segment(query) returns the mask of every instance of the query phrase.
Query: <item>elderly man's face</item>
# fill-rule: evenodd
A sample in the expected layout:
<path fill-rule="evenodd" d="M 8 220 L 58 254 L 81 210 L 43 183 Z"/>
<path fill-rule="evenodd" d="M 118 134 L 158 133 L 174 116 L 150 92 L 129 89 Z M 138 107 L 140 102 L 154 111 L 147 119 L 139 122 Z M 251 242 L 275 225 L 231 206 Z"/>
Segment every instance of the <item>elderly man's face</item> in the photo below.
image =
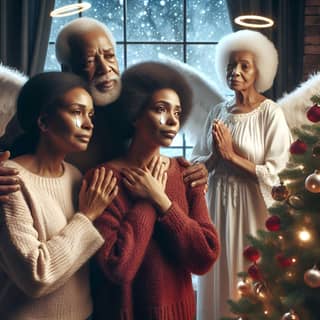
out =
<path fill-rule="evenodd" d="M 78 36 L 70 40 L 71 53 L 71 65 L 72 71 L 86 79 L 89 83 L 94 102 L 96 106 L 104 106 L 110 104 L 118 98 L 121 88 L 120 74 L 117 59 L 115 55 L 114 49 L 110 40 L 103 30 L 97 28 L 84 34 L 80 37 Z"/>

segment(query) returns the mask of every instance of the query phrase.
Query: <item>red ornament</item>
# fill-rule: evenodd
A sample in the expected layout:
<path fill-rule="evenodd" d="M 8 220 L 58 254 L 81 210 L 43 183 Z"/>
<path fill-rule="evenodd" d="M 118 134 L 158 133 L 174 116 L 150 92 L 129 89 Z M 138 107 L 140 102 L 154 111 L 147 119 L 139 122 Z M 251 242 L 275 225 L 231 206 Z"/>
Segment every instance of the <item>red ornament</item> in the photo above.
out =
<path fill-rule="evenodd" d="M 254 280 L 258 280 L 257 281 L 262 279 L 262 276 L 260 271 L 257 265 L 258 264 L 254 264 L 252 265 L 248 268 L 248 272 L 249 276 Z"/>
<path fill-rule="evenodd" d="M 267 219 L 265 223 L 266 227 L 269 231 L 273 231 L 274 232 L 280 230 L 281 226 L 281 221 L 280 217 L 276 215 L 272 215 Z"/>
<path fill-rule="evenodd" d="M 276 255 L 276 259 L 281 266 L 285 268 L 286 267 L 292 266 L 293 262 L 291 257 L 287 257 L 285 256 L 281 253 L 280 253 Z"/>
<path fill-rule="evenodd" d="M 258 250 L 252 246 L 247 246 L 244 250 L 243 254 L 246 259 L 252 262 L 258 262 L 256 261 L 260 258 L 260 254 Z"/>
<path fill-rule="evenodd" d="M 296 141 L 291 144 L 290 149 L 289 149 L 291 154 L 297 154 L 295 155 L 304 154 L 306 152 L 307 148 L 307 146 L 302 140 L 298 139 Z"/>
<path fill-rule="evenodd" d="M 310 108 L 309 109 L 307 113 L 307 117 L 310 121 L 315 122 L 319 122 L 320 120 L 320 107 L 316 104 L 314 105 Z"/>

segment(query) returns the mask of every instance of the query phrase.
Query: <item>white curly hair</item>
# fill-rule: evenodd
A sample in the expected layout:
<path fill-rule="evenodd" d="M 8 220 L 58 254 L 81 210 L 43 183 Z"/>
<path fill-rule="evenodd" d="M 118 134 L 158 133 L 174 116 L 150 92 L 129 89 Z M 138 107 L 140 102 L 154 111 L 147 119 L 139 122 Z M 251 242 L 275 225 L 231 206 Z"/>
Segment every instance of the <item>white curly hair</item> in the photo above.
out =
<path fill-rule="evenodd" d="M 227 87 L 226 71 L 229 59 L 231 53 L 237 51 L 248 51 L 254 54 L 255 64 L 258 70 L 258 76 L 256 80 L 255 87 L 258 92 L 263 92 L 269 89 L 272 85 L 277 71 L 278 63 L 278 53 L 273 43 L 265 36 L 259 32 L 250 30 L 240 30 L 225 36 L 220 40 L 216 48 L 215 67 L 220 81 Z"/>
<path fill-rule="evenodd" d="M 116 42 L 111 32 L 107 26 L 103 23 L 93 18 L 83 17 L 74 20 L 67 24 L 62 28 L 58 34 L 55 47 L 56 51 L 56 57 L 61 65 L 70 65 L 71 56 L 70 53 L 70 48 L 69 41 L 70 37 L 79 36 L 94 29 L 101 29 L 107 36 L 110 40 L 115 50 Z"/>

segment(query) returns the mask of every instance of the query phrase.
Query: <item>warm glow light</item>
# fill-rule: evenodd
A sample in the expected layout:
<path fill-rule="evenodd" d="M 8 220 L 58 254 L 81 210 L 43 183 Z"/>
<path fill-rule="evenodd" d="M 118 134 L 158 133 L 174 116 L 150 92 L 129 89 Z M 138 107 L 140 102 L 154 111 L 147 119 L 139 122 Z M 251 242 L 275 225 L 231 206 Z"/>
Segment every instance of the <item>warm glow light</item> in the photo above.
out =
<path fill-rule="evenodd" d="M 281 235 L 279 235 L 278 238 L 279 240 L 283 240 L 283 236 Z"/>
<path fill-rule="evenodd" d="M 266 315 L 268 315 L 269 311 L 268 313 L 268 310 L 265 310 L 264 313 Z"/>
<path fill-rule="evenodd" d="M 53 17 L 61 17 L 73 15 L 89 9 L 91 6 L 91 4 L 87 2 L 83 2 L 81 3 L 77 3 L 63 6 L 52 11 L 51 10 L 50 16 Z"/>
<path fill-rule="evenodd" d="M 251 28 L 267 28 L 273 26 L 274 23 L 272 19 L 263 16 L 255 15 L 241 15 L 243 16 L 239 16 L 234 19 L 234 22 L 239 25 Z"/>
<path fill-rule="evenodd" d="M 302 165 L 302 164 L 297 167 L 302 170 L 305 168 L 304 165 Z"/>
<path fill-rule="evenodd" d="M 292 258 L 292 263 L 295 263 L 297 261 L 296 258 Z"/>
<path fill-rule="evenodd" d="M 283 184 L 286 185 L 290 184 L 290 183 L 293 181 L 289 179 L 285 179 L 284 181 L 283 179 Z"/>
<path fill-rule="evenodd" d="M 301 241 L 306 242 L 310 241 L 311 239 L 311 233 L 308 231 L 304 229 L 299 231 L 298 232 L 298 236 Z"/>

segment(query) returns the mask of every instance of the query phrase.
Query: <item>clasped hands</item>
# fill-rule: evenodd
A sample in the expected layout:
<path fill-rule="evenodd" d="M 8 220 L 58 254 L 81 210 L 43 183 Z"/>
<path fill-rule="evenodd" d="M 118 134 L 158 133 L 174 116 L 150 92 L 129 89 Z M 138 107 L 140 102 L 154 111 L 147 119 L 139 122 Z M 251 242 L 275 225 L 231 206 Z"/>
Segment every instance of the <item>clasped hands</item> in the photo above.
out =
<path fill-rule="evenodd" d="M 236 154 L 234 149 L 233 142 L 230 130 L 228 128 L 223 122 L 218 120 L 214 120 L 212 126 L 212 132 L 213 142 L 220 156 L 225 160 L 233 161 L 232 160 Z"/>

